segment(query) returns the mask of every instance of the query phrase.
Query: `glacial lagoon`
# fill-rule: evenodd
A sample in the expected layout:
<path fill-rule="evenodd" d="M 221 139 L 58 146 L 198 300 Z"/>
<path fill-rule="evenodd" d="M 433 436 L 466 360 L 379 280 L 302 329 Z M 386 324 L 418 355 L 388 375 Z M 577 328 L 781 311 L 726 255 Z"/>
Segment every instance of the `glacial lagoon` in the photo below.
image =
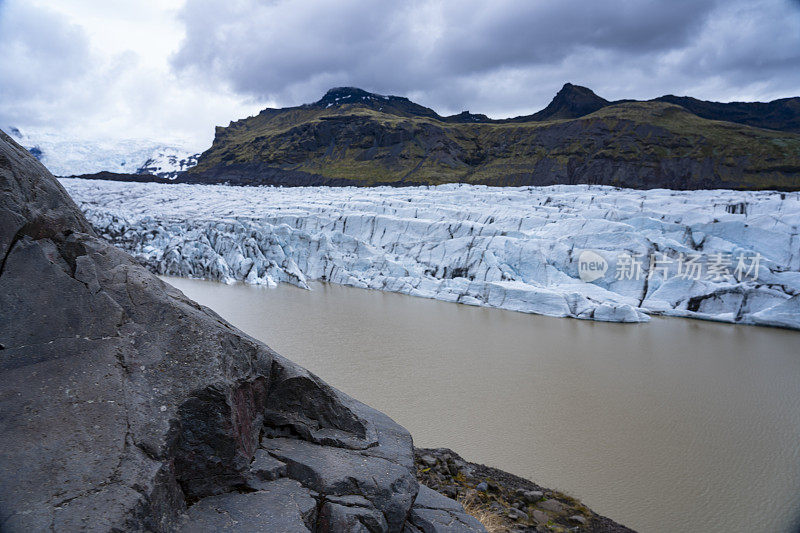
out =
<path fill-rule="evenodd" d="M 287 357 L 317 373 L 328 382 L 389 415 L 410 430 L 418 447 L 450 446 L 466 459 L 492 465 L 577 496 L 596 511 L 642 532 L 681 531 L 759 532 L 796 531 L 800 516 L 800 332 L 655 316 L 648 324 L 618 324 L 540 316 L 315 282 L 309 291 L 286 284 L 271 288 L 169 277 L 163 279 Z"/>

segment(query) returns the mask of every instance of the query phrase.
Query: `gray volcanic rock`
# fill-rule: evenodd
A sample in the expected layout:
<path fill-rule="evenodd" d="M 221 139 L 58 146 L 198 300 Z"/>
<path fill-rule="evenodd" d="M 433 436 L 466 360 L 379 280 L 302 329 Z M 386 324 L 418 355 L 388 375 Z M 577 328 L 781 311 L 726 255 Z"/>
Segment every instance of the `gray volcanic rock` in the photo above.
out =
<path fill-rule="evenodd" d="M 400 531 L 419 488 L 414 473 L 405 465 L 395 463 L 352 450 L 318 445 L 295 439 L 264 439 L 262 444 L 272 456 L 288 465 L 288 476 L 321 493 L 335 496 L 358 495 L 367 500 L 372 506 L 383 514 L 391 531 Z"/>
<path fill-rule="evenodd" d="M 363 503 L 360 522 L 399 532 L 412 510 L 419 486 L 414 477 L 411 438 L 405 430 L 386 417 L 338 391 L 240 331 L 148 272 L 128 255 L 97 237 L 68 195 L 41 164 L 0 131 L 0 529 L 4 531 L 220 531 L 283 531 L 326 530 L 318 521 L 318 509 L 329 503 L 324 520 L 339 524 L 343 503 L 326 498 L 353 496 Z M 256 454 L 262 433 L 272 456 L 287 464 L 286 470 Z M 325 458 L 340 457 L 350 460 L 340 465 L 324 465 Z M 377 464 L 385 468 L 386 475 L 372 475 Z M 286 473 L 297 480 L 268 480 Z"/>
<path fill-rule="evenodd" d="M 341 531 L 364 532 L 385 531 L 388 527 L 384 516 L 372 506 L 370 502 L 361 496 L 350 496 L 336 497 L 328 496 L 320 511 L 318 519 L 318 527 L 324 531 Z"/>
<path fill-rule="evenodd" d="M 451 532 L 472 531 L 476 532 L 483 531 L 483 526 L 473 517 L 466 514 L 460 504 L 421 484 L 420 490 L 414 503 L 409 520 L 409 533 L 420 531 L 426 533 L 447 531 Z"/>
<path fill-rule="evenodd" d="M 317 502 L 310 491 L 294 481 L 282 479 L 270 483 L 258 492 L 219 495 L 206 498 L 191 507 L 180 531 L 187 533 L 210 533 L 225 532 L 248 533 L 272 533 L 276 532 L 295 533 L 307 532 L 315 522 Z"/>

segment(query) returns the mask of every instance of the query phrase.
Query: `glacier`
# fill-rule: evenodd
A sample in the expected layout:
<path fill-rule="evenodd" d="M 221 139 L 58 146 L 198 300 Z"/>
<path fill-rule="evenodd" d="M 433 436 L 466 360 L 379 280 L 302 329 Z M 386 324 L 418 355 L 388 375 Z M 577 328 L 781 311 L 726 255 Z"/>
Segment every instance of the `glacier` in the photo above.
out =
<path fill-rule="evenodd" d="M 409 188 L 299 187 L 295 188 L 117 182 L 63 178 L 62 183 L 100 234 L 130 253 L 158 274 L 273 286 L 287 282 L 307 289 L 316 280 L 462 303 L 556 316 L 619 322 L 644 322 L 653 314 L 800 329 L 800 193 L 718 190 L 695 191 L 635 190 L 586 185 L 505 188 L 458 184 Z M 601 269 L 586 277 L 583 270 L 595 267 Z"/>
<path fill-rule="evenodd" d="M 14 140 L 27 149 L 56 176 L 67 176 L 98 173 L 103 171 L 132 174 L 152 174 L 165 179 L 175 179 L 179 173 L 197 164 L 200 153 L 197 143 L 177 138 L 164 144 L 143 139 L 120 139 L 91 140 L 46 131 L 30 130 L 22 131 L 16 127 L 4 128 Z"/>

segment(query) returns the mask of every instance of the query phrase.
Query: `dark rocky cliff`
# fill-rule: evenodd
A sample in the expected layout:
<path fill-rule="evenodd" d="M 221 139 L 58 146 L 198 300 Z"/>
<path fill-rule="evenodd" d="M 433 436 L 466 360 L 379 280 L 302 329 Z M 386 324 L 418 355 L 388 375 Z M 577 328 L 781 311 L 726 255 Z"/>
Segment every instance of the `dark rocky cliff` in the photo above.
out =
<path fill-rule="evenodd" d="M 0 529 L 4 532 L 59 531 L 179 531 L 482 531 L 482 526 L 456 503 L 430 490 L 421 492 L 416 479 L 411 436 L 389 418 L 347 396 L 241 332 L 145 270 L 126 254 L 97 237 L 61 186 L 33 157 L 0 131 Z"/>

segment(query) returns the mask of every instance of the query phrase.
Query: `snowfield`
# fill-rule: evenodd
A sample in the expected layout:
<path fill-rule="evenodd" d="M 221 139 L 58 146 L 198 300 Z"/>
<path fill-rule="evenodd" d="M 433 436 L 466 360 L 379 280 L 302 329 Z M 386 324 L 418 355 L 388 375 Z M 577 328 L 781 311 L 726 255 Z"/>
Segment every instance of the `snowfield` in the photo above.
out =
<path fill-rule="evenodd" d="M 165 144 L 139 139 L 92 141 L 59 134 L 33 131 L 21 132 L 18 128 L 10 127 L 5 129 L 12 138 L 27 149 L 49 169 L 56 176 L 65 176 L 96 173 L 102 171 L 137 174 L 149 173 L 167 179 L 174 179 L 178 173 L 196 165 L 199 154 L 197 145 L 184 140 L 178 140 Z"/>
<path fill-rule="evenodd" d="M 307 289 L 309 281 L 318 280 L 464 303 L 556 316 L 625 322 L 647 321 L 650 313 L 800 329 L 800 194 L 775 192 L 634 190 L 595 186 L 565 186 L 506 188 L 460 185 L 407 188 L 290 188 L 149 184 L 64 179 L 60 180 L 99 232 L 161 274 L 273 286 L 284 281 Z"/>

